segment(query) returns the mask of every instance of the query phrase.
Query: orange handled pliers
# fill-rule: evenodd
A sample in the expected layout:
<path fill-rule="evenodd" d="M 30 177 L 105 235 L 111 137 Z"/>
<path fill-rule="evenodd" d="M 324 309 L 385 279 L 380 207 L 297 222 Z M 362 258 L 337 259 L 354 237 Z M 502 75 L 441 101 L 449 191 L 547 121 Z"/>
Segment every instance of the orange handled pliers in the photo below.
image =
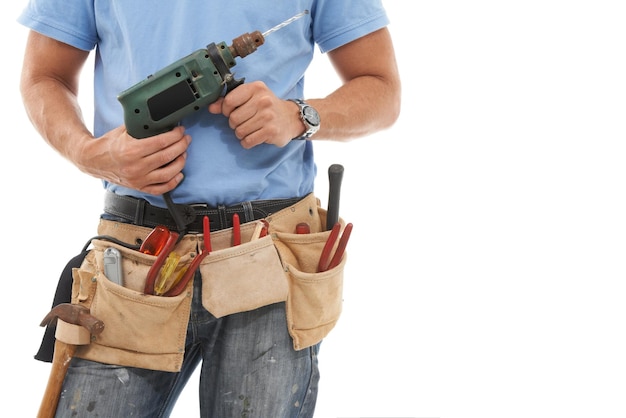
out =
<path fill-rule="evenodd" d="M 203 239 L 204 247 L 191 263 L 180 280 L 173 285 L 163 296 L 177 296 L 184 290 L 198 268 L 201 262 L 211 251 L 210 226 L 208 217 L 204 215 L 203 222 Z"/>
<path fill-rule="evenodd" d="M 155 294 L 155 284 L 160 271 L 168 257 L 178 242 L 179 237 L 178 233 L 165 228 L 158 231 L 161 233 L 168 233 L 169 235 L 162 247 L 158 247 L 157 258 L 151 267 L 148 273 L 143 293 L 152 295 Z M 210 231 L 209 220 L 206 215 L 203 220 L 203 232 L 204 248 L 196 257 L 191 264 L 185 271 L 181 278 L 170 289 L 165 292 L 164 296 L 176 296 L 182 292 L 198 267 L 200 263 L 211 250 Z M 158 235 L 154 235 L 154 240 L 158 239 Z M 146 245 L 151 237 L 146 238 Z"/>
<path fill-rule="evenodd" d="M 164 244 L 158 246 L 156 251 L 157 253 L 157 258 L 149 270 L 146 280 L 144 289 L 144 293 L 152 295 L 154 292 L 155 283 L 160 270 L 170 253 L 174 248 L 178 240 L 179 234 L 176 232 L 170 231 L 166 228 L 158 231 L 169 234 Z M 152 234 L 146 239 L 145 243 L 149 243 L 153 239 L 157 239 L 160 237 L 156 234 Z M 153 232 L 157 232 L 156 228 Z M 143 252 L 150 253 L 147 252 L 140 249 Z M 142 249 L 145 247 L 142 244 Z"/>

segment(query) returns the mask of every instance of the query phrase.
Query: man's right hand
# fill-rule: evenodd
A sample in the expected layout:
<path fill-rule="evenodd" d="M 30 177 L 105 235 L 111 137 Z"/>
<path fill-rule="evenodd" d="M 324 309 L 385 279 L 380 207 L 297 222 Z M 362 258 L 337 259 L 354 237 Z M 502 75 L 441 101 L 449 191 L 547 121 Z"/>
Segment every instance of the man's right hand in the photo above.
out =
<path fill-rule="evenodd" d="M 173 190 L 184 178 L 182 171 L 185 165 L 188 147 L 191 141 L 191 137 L 185 133 L 184 127 L 180 126 L 168 132 L 138 140 L 129 135 L 123 125 L 107 133 L 101 137 L 85 142 L 81 160 L 78 166 L 84 171 L 92 175 L 114 183 L 150 194 L 157 195 Z"/>

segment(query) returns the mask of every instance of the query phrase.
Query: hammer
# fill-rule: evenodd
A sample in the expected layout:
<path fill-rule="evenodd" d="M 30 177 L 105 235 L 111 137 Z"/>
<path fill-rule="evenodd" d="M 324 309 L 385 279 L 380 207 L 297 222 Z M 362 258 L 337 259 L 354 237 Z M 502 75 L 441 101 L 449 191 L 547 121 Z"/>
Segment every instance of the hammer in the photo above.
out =
<path fill-rule="evenodd" d="M 327 215 L 327 221 L 326 230 L 332 230 L 333 226 L 339 221 L 339 210 L 340 194 L 344 171 L 344 167 L 340 164 L 333 164 L 328 168 L 329 184 L 329 193 Z"/>
<path fill-rule="evenodd" d="M 56 333 L 56 338 L 52 363 L 52 367 L 49 378 L 40 407 L 37 418 L 47 418 L 55 416 L 64 379 L 71 360 L 76 350 L 76 346 L 90 343 L 91 335 L 99 335 L 104 329 L 104 323 L 91 315 L 88 308 L 81 305 L 62 303 L 54 307 L 43 319 L 40 326 L 57 326 Z"/>

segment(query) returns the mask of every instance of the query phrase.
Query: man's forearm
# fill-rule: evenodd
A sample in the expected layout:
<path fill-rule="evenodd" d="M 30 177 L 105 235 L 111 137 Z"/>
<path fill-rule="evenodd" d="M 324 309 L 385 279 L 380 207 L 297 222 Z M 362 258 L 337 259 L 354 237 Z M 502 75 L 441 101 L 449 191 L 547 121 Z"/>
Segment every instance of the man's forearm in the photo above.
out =
<path fill-rule="evenodd" d="M 30 81 L 23 81 L 21 90 L 24 103 L 28 117 L 35 128 L 48 144 L 80 169 L 86 171 L 85 165 L 81 163 L 82 151 L 85 141 L 93 139 L 93 136 L 85 124 L 82 115 L 76 96 L 66 87 L 58 81 L 53 79 L 42 79 L 34 82 Z"/>
<path fill-rule="evenodd" d="M 317 109 L 321 116 L 322 123 L 320 129 L 313 138 L 316 139 L 349 140 L 364 136 L 390 127 L 396 120 L 400 110 L 399 86 L 390 81 L 370 76 L 363 76 L 354 79 L 344 85 L 324 99 L 310 99 L 306 101 Z"/>
<path fill-rule="evenodd" d="M 78 91 L 80 71 L 89 55 L 89 51 L 83 51 L 35 32 L 31 31 L 28 37 L 20 83 L 20 89 L 27 114 L 35 128 L 48 143 L 63 156 L 85 171 L 85 165 L 80 162 L 84 141 L 94 138 L 84 123 L 78 101 Z"/>

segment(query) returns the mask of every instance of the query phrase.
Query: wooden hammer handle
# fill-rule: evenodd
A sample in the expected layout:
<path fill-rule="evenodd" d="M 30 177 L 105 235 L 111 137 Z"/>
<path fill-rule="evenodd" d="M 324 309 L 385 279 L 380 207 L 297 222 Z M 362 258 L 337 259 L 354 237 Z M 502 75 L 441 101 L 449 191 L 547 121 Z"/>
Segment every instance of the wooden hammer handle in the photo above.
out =
<path fill-rule="evenodd" d="M 37 418 L 51 418 L 55 416 L 60 396 L 63 383 L 71 360 L 76 350 L 76 345 L 68 344 L 56 339 L 51 371 L 48 382 L 41 403 Z"/>

